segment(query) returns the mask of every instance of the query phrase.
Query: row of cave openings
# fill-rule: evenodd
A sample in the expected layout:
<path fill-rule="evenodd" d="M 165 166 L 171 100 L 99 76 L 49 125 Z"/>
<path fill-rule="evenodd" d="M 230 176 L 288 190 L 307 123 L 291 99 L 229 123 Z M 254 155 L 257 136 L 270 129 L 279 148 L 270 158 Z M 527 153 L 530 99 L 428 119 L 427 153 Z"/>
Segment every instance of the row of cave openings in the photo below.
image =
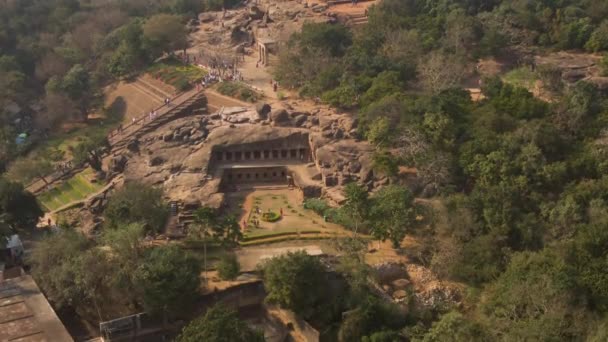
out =
<path fill-rule="evenodd" d="M 226 171 L 224 178 L 231 182 L 239 182 L 246 181 L 244 182 L 255 181 L 282 180 L 288 180 L 286 172 L 283 168 L 280 172 L 276 170 L 265 172 L 259 172 L 245 171 L 241 172 L 232 170 L 230 171 Z"/>
<path fill-rule="evenodd" d="M 253 151 L 237 151 L 233 152 L 229 151 L 218 151 L 214 152 L 214 160 L 222 162 L 242 161 L 259 160 L 296 159 L 305 162 L 309 161 L 310 157 L 308 150 L 303 148 L 301 149 L 289 149 L 275 150 Z"/>

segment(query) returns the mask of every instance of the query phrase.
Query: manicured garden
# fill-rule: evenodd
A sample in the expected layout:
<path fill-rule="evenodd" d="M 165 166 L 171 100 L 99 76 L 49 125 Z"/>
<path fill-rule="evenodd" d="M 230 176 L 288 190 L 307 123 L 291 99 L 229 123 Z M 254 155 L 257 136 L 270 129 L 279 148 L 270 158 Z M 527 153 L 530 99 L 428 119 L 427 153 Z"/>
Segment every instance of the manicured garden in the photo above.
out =
<path fill-rule="evenodd" d="M 325 222 L 323 218 L 311 210 L 304 208 L 295 197 L 295 192 L 279 190 L 275 192 L 257 192 L 250 194 L 244 205 L 247 212 L 247 228 L 240 243 L 241 246 L 248 246 L 260 244 L 280 242 L 290 240 L 323 239 L 346 235 L 349 233 L 338 225 Z"/>

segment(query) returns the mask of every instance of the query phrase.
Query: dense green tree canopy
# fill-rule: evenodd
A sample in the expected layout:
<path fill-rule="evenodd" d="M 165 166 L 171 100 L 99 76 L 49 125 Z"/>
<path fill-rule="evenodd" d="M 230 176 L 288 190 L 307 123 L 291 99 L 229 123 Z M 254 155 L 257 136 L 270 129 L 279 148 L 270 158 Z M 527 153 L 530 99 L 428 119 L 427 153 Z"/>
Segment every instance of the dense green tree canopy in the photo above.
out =
<path fill-rule="evenodd" d="M 383 188 L 374 196 L 373 200 L 372 215 L 373 219 L 372 228 L 372 234 L 377 238 L 381 240 L 389 239 L 395 248 L 399 247 L 408 230 L 412 228 L 415 220 L 415 209 L 413 201 L 414 199 L 413 194 L 404 187 L 396 186 L 388 186 Z"/>
<path fill-rule="evenodd" d="M 187 31 L 185 26 L 182 22 L 182 18 L 176 15 L 160 14 L 150 18 L 144 23 L 143 28 L 144 37 L 148 40 L 153 48 L 157 51 L 171 53 L 176 50 L 181 50 L 186 48 L 187 42 Z"/>
<path fill-rule="evenodd" d="M 324 267 L 316 258 L 309 255 L 304 252 L 297 252 L 273 258 L 264 265 L 264 284 L 268 293 L 267 300 L 271 302 L 292 310 L 306 319 L 311 317 L 322 309 L 327 292 L 326 291 L 328 285 Z"/>
<path fill-rule="evenodd" d="M 145 224 L 146 228 L 155 231 L 160 231 L 165 224 L 166 219 L 168 215 L 168 206 L 163 199 L 162 190 L 135 182 L 128 183 L 122 188 L 113 193 L 104 214 L 108 227 L 113 228 L 119 228 L 121 225 L 138 222 Z"/>
<path fill-rule="evenodd" d="M 204 341 L 227 342 L 261 342 L 265 341 L 263 333 L 251 329 L 245 322 L 241 321 L 236 313 L 217 305 L 208 310 L 205 315 L 198 318 L 191 322 L 183 330 L 176 340 L 178 342 L 193 342 Z"/>
<path fill-rule="evenodd" d="M 0 221 L 4 224 L 8 225 L 13 231 L 17 231 L 21 229 L 30 228 L 34 227 L 43 213 L 34 195 L 26 191 L 21 184 L 9 181 L 4 178 L 0 178 Z"/>
<path fill-rule="evenodd" d="M 156 314 L 167 314 L 173 316 L 183 313 L 186 308 L 190 307 L 200 294 L 200 275 L 201 267 L 200 262 L 176 246 L 168 246 L 153 249 L 148 252 L 143 263 L 141 263 L 135 273 L 135 281 L 136 287 L 141 293 L 143 304 L 148 312 Z"/>

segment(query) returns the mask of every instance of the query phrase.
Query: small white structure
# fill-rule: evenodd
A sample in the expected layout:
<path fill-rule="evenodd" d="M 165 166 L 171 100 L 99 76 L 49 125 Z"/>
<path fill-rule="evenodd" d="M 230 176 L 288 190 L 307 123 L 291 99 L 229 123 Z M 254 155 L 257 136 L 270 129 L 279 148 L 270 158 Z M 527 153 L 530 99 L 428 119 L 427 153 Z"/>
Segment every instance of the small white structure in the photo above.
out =
<path fill-rule="evenodd" d="M 15 264 L 19 264 L 24 253 L 24 248 L 22 242 L 17 234 L 14 234 L 6 238 L 6 243 L 4 248 L 4 255 L 8 258 L 7 262 Z"/>

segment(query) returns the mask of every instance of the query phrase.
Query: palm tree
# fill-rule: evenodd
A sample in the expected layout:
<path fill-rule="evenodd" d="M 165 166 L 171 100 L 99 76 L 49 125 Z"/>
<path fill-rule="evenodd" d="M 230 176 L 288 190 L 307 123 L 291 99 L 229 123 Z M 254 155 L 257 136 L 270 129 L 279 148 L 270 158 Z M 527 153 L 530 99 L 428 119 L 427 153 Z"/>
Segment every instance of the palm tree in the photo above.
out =
<path fill-rule="evenodd" d="M 214 228 L 217 224 L 217 214 L 216 210 L 208 207 L 204 207 L 197 209 L 194 213 L 194 224 L 189 227 L 188 231 L 188 235 L 193 238 L 199 239 L 203 241 L 204 251 L 204 261 L 205 283 L 207 282 L 207 238 L 213 234 L 211 234 Z"/>

